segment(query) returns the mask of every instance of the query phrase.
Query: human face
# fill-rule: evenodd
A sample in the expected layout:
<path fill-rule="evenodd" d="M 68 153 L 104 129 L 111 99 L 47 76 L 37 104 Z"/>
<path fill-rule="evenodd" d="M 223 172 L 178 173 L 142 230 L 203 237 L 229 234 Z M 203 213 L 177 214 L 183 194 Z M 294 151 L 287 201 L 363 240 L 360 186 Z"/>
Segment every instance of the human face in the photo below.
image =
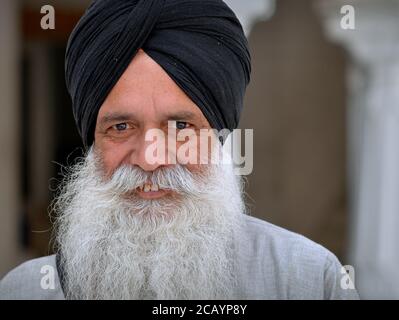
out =
<path fill-rule="evenodd" d="M 192 129 L 194 134 L 198 136 L 201 129 L 210 129 L 210 125 L 198 107 L 154 60 L 142 50 L 139 51 L 112 90 L 101 107 L 98 114 L 95 132 L 95 149 L 100 154 L 105 175 L 110 176 L 119 166 L 129 164 L 150 172 L 160 167 L 174 165 L 167 161 L 153 163 L 146 158 L 146 150 L 154 142 L 145 140 L 146 132 L 151 129 L 162 129 L 167 139 L 168 129 L 173 123 L 176 131 L 184 129 Z M 169 192 L 162 190 L 146 192 L 138 190 L 138 195 L 149 200 L 165 196 Z M 194 163 L 190 163 L 185 166 L 192 172 L 202 171 L 204 165 Z M 175 141 L 176 149 L 186 141 Z M 200 142 L 194 146 L 199 155 Z"/>

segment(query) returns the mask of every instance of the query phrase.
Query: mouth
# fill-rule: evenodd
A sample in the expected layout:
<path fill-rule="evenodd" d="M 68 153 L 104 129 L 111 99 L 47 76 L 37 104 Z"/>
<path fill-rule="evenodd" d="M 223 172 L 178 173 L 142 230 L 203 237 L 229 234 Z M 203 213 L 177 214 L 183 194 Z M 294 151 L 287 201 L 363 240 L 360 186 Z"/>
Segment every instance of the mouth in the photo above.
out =
<path fill-rule="evenodd" d="M 161 189 L 157 184 L 153 184 L 148 182 L 136 188 L 136 192 L 141 198 L 146 199 L 157 199 L 165 196 L 171 192 L 169 190 Z"/>

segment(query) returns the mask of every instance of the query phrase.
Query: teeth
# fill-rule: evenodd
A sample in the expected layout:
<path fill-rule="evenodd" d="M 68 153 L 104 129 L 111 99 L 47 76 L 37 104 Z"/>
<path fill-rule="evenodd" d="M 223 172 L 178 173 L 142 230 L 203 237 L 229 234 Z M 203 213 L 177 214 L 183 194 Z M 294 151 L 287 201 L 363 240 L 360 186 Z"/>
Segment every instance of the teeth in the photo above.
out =
<path fill-rule="evenodd" d="M 152 184 L 146 183 L 143 185 L 138 187 L 139 191 L 149 192 L 152 191 L 154 192 L 159 191 L 159 186 L 156 184 Z"/>

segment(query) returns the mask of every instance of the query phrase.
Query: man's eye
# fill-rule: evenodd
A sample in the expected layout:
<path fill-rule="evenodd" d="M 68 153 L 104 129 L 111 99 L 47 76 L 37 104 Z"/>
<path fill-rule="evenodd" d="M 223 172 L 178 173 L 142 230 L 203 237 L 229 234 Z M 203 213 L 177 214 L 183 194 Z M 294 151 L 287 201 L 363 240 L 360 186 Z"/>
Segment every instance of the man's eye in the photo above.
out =
<path fill-rule="evenodd" d="M 185 129 L 190 126 L 189 125 L 187 122 L 181 121 L 175 121 L 175 125 L 176 129 L 181 130 Z"/>
<path fill-rule="evenodd" d="M 129 127 L 127 123 L 121 123 L 117 124 L 111 127 L 115 130 L 118 131 L 123 131 L 129 128 Z"/>

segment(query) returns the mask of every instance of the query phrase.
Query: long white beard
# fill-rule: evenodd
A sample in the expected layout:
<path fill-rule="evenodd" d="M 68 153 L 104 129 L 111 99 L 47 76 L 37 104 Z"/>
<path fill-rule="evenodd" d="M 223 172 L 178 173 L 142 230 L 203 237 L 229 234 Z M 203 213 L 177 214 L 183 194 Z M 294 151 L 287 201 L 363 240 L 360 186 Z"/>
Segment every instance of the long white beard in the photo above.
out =
<path fill-rule="evenodd" d="M 192 174 L 182 166 L 161 169 L 151 175 L 135 167 L 120 167 L 107 181 L 104 177 L 101 162 L 91 149 L 84 161 L 72 167 L 54 204 L 56 216 L 56 243 L 61 253 L 61 261 L 65 274 L 64 290 L 67 299 L 224 299 L 235 298 L 236 276 L 235 238 L 239 231 L 241 219 L 245 209 L 242 197 L 242 185 L 240 177 L 235 176 L 231 165 L 211 165 L 207 174 Z M 174 198 L 167 197 L 157 200 L 143 200 L 130 192 L 148 179 L 157 182 L 161 187 L 173 190 L 178 196 Z"/>

